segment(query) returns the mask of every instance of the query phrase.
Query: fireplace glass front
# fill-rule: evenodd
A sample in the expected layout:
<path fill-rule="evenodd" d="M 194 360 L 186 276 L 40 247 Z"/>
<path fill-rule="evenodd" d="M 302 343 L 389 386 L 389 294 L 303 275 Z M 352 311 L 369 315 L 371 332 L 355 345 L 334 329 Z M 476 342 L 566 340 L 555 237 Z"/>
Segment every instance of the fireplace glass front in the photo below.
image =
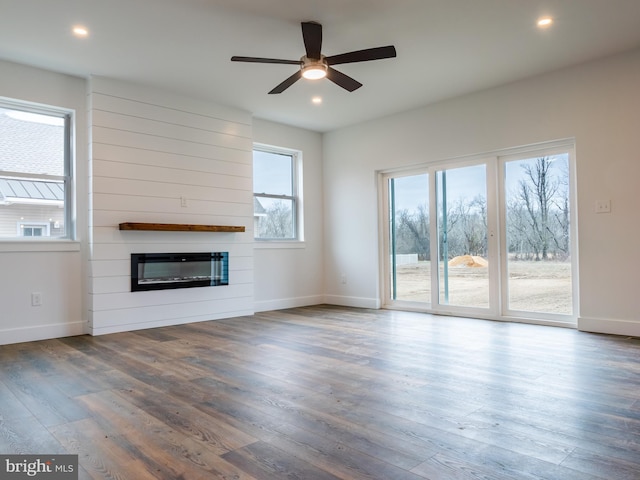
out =
<path fill-rule="evenodd" d="M 140 291 L 185 288 L 228 285 L 228 252 L 207 252 L 203 253 L 137 253 L 131 254 L 131 291 Z"/>

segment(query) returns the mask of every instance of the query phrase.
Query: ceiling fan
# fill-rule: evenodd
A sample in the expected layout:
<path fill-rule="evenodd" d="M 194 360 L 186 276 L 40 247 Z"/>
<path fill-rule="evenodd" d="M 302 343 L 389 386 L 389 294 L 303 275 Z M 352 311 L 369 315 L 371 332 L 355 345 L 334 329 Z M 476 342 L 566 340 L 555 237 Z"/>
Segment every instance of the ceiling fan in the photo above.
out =
<path fill-rule="evenodd" d="M 267 58 L 235 56 L 231 57 L 231 61 L 257 63 L 298 65 L 301 69 L 271 90 L 269 94 L 280 94 L 302 77 L 309 79 L 327 78 L 339 86 L 351 92 L 361 87 L 361 83 L 331 67 L 334 65 L 368 61 L 396 57 L 396 51 L 394 46 L 386 46 L 355 51 L 327 57 L 321 54 L 322 38 L 322 25 L 316 22 L 301 22 L 302 32 L 306 53 L 300 60 L 287 60 Z"/>

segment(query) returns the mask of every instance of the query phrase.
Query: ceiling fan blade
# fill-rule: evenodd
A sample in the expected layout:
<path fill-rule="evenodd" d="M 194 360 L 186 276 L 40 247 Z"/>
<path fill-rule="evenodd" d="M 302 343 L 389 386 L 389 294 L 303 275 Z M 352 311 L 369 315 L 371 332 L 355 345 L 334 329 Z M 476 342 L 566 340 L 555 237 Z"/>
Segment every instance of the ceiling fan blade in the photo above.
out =
<path fill-rule="evenodd" d="M 355 51 L 337 55 L 326 57 L 326 60 L 329 65 L 335 65 L 339 64 L 352 63 L 375 60 L 390 58 L 396 57 L 396 51 L 394 46 L 385 46 L 383 47 L 379 47 Z"/>
<path fill-rule="evenodd" d="M 299 65 L 302 63 L 298 60 L 288 60 L 267 58 L 253 57 L 236 56 L 232 56 L 230 61 L 242 62 L 259 63 L 278 64 L 282 64 Z"/>
<path fill-rule="evenodd" d="M 322 25 L 316 22 L 302 22 L 302 32 L 307 58 L 319 60 L 321 57 L 322 35 Z"/>
<path fill-rule="evenodd" d="M 294 74 L 289 77 L 270 91 L 269 90 L 268 94 L 279 94 L 288 88 L 301 78 L 302 72 L 299 70 Z"/>
<path fill-rule="evenodd" d="M 339 86 L 351 92 L 361 87 L 363 85 L 354 79 L 330 67 L 329 67 L 327 71 L 327 78 Z"/>

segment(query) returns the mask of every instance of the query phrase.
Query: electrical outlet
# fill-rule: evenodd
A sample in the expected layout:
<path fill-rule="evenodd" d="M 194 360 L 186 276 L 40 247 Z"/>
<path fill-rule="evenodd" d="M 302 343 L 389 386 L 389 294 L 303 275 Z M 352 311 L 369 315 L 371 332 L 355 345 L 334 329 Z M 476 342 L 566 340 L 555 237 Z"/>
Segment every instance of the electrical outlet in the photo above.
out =
<path fill-rule="evenodd" d="M 597 200 L 596 203 L 595 209 L 595 213 L 610 213 L 611 209 L 611 207 L 610 200 Z"/>
<path fill-rule="evenodd" d="M 189 206 L 188 205 L 187 197 L 183 196 L 180 197 L 181 207 L 185 208 Z"/>
<path fill-rule="evenodd" d="M 41 306 L 42 304 L 42 294 L 39 292 L 33 292 L 31 295 L 31 302 L 32 306 Z"/>
<path fill-rule="evenodd" d="M 341 284 L 346 285 L 347 283 L 347 278 L 346 274 L 342 274 L 341 277 Z"/>

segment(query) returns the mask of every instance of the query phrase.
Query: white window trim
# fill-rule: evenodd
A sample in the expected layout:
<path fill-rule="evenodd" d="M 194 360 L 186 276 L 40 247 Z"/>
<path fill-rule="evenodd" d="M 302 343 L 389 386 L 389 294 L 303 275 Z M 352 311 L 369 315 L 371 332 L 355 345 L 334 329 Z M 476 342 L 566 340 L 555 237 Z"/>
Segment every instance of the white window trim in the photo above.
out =
<path fill-rule="evenodd" d="M 65 226 L 65 235 L 57 237 L 44 236 L 40 237 L 25 237 L 18 235 L 14 237 L 0 237 L 0 252 L 7 251 L 17 251 L 12 249 L 5 250 L 5 246 L 18 242 L 24 242 L 32 244 L 36 242 L 42 245 L 52 242 L 59 244 L 63 242 L 69 243 L 70 249 L 75 250 L 76 239 L 75 210 L 75 164 L 74 133 L 75 112 L 71 109 L 4 97 L 0 97 L 0 107 L 10 109 L 32 113 L 59 117 L 64 119 L 65 124 L 64 139 L 65 148 L 64 157 L 64 172 L 63 176 L 51 175 L 39 175 L 17 172 L 4 172 L 0 170 L 0 175 L 24 178 L 31 178 L 45 180 L 61 180 L 65 187 L 65 198 L 62 206 L 65 210 L 64 218 Z M 55 246 L 51 249 L 43 248 L 43 250 L 59 251 L 59 246 Z M 26 250 L 34 251 L 33 244 Z M 68 250 L 64 247 L 63 252 Z"/>
<path fill-rule="evenodd" d="M 254 249 L 301 249 L 306 248 L 306 243 L 303 241 L 290 241 L 284 240 L 280 241 L 276 239 L 275 240 L 263 239 L 255 239 L 254 245 Z"/>
<path fill-rule="evenodd" d="M 257 238 L 254 231 L 254 244 L 256 248 L 304 248 L 303 182 L 302 176 L 303 168 L 302 159 L 303 155 L 301 151 L 293 149 L 258 143 L 254 143 L 252 152 L 256 150 L 267 153 L 272 153 L 284 155 L 288 155 L 292 157 L 292 167 L 293 189 L 292 196 L 282 196 L 280 198 L 293 199 L 295 210 L 295 238 Z M 253 193 L 253 198 L 264 196 L 275 198 L 277 196 L 269 195 L 264 195 Z"/>
<path fill-rule="evenodd" d="M 36 252 L 79 252 L 81 249 L 81 243 L 77 241 L 73 241 L 66 239 L 39 237 L 22 237 L 18 240 L 8 240 L 6 236 L 4 239 L 0 239 L 0 253 Z"/>

